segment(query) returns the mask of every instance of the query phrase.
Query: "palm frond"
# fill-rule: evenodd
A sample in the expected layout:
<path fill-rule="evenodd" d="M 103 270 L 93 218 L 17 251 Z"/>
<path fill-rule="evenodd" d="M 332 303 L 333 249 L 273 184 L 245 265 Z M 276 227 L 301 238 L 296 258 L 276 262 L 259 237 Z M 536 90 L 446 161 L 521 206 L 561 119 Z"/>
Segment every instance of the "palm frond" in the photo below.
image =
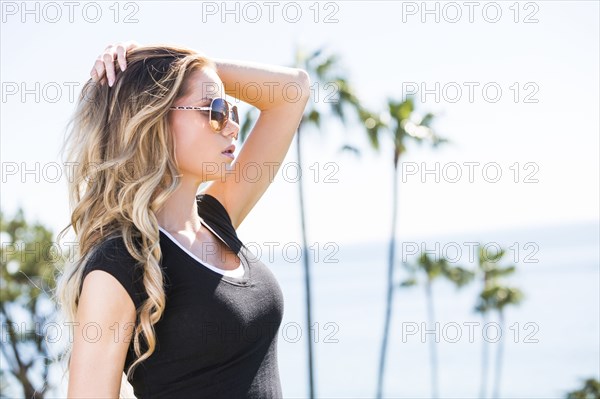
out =
<path fill-rule="evenodd" d="M 315 127 L 320 128 L 321 124 L 321 115 L 319 111 L 314 108 L 309 111 L 309 113 L 305 115 L 305 118 L 307 122 L 314 125 Z"/>
<path fill-rule="evenodd" d="M 323 79 L 327 74 L 339 60 L 339 56 L 335 54 L 332 54 L 327 57 L 325 61 L 317 65 L 314 69 L 315 73 L 318 78 Z"/>
<path fill-rule="evenodd" d="M 360 150 L 356 147 L 348 144 L 346 144 L 342 146 L 338 152 L 341 152 L 348 151 L 356 155 L 356 156 L 360 156 L 361 154 Z"/>
<path fill-rule="evenodd" d="M 418 284 L 418 281 L 414 278 L 408 278 L 408 279 L 401 281 L 399 285 L 399 288 L 406 288 L 414 286 Z"/>
<path fill-rule="evenodd" d="M 429 127 L 431 127 L 431 123 L 434 118 L 434 114 L 432 113 L 428 113 L 423 116 L 418 124 L 422 126 Z"/>

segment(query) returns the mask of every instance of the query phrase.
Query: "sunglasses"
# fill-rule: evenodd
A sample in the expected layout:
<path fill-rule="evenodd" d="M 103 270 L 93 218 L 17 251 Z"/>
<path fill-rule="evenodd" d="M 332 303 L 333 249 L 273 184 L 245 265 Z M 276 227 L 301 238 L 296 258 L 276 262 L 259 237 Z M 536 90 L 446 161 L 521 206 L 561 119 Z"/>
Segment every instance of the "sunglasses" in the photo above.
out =
<path fill-rule="evenodd" d="M 193 110 L 206 112 L 207 110 L 209 114 L 209 126 L 216 132 L 221 132 L 227 124 L 230 119 L 237 124 L 239 124 L 239 119 L 237 106 L 233 105 L 224 99 L 222 98 L 213 98 L 209 107 L 179 106 L 169 107 L 173 110 Z"/>

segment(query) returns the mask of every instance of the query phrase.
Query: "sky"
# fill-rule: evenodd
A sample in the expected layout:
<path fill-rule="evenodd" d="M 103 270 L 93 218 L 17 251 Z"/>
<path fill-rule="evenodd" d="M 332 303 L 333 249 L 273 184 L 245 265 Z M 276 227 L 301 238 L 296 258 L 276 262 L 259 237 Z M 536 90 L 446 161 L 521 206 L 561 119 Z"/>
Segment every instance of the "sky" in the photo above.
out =
<path fill-rule="evenodd" d="M 434 129 L 452 143 L 436 149 L 410 142 L 400 164 L 397 232 L 409 236 L 595 221 L 599 220 L 599 5 L 596 1 L 475 2 L 472 9 L 463 2 L 412 2 L 366 1 L 291 3 L 276 2 L 269 17 L 269 2 L 228 3 L 228 14 L 220 2 L 149 2 L 94 3 L 76 2 L 71 10 L 65 3 L 3 2 L 0 46 L 2 95 L 0 115 L 2 179 L 1 210 L 10 217 L 20 205 L 28 218 L 41 221 L 57 233 L 69 220 L 65 169 L 60 167 L 59 151 L 78 90 L 88 78 L 95 59 L 108 44 L 133 39 L 142 44 L 183 44 L 211 56 L 287 66 L 293 62 L 296 45 L 310 51 L 322 47 L 337 54 L 351 84 L 369 108 L 384 113 L 388 99 L 399 100 L 411 92 L 417 96 L 415 115 L 434 112 Z M 325 122 L 321 130 L 303 129 L 302 153 L 308 240 L 312 243 L 351 243 L 388 240 L 392 205 L 392 143 L 388 132 L 382 134 L 380 152 L 370 149 L 362 126 L 350 116 L 345 126 L 332 119 Z M 274 181 L 237 231 L 243 241 L 256 243 L 300 241 L 300 229 L 295 141 Z M 361 157 L 338 150 L 346 143 L 361 148 Z M 323 93 L 310 101 L 324 105 Z"/>

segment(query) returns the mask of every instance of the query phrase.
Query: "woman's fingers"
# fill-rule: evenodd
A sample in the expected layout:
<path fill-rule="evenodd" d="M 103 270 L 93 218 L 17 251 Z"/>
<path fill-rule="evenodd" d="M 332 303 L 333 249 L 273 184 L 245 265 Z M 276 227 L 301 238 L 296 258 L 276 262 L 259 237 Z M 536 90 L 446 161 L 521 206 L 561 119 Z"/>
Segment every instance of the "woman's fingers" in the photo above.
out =
<path fill-rule="evenodd" d="M 114 60 L 117 59 L 121 71 L 126 70 L 126 59 L 127 51 L 140 46 L 136 41 L 131 40 L 127 42 L 107 46 L 104 51 L 97 59 L 90 73 L 90 75 L 94 81 L 103 84 L 105 75 L 109 85 L 111 87 L 114 83 L 116 72 L 115 74 Z"/>
<path fill-rule="evenodd" d="M 99 57 L 95 62 L 92 70 L 90 74 L 91 74 L 93 80 L 97 83 L 103 84 L 104 72 L 104 63 L 101 57 Z"/>
<path fill-rule="evenodd" d="M 126 68 L 126 56 L 128 51 L 134 49 L 141 46 L 134 40 L 130 40 L 130 41 L 124 43 L 117 46 L 117 54 L 119 58 L 119 64 L 123 72 Z"/>
<path fill-rule="evenodd" d="M 140 47 L 138 43 L 132 40 L 116 45 L 115 50 L 117 58 L 121 71 L 124 71 L 126 68 L 126 56 L 128 51 L 137 47 Z"/>
<path fill-rule="evenodd" d="M 125 60 L 126 53 L 126 49 L 124 45 L 120 44 L 116 46 L 116 50 L 117 58 L 121 71 L 124 71 L 126 68 L 126 58 Z"/>
<path fill-rule="evenodd" d="M 90 75 L 93 81 L 95 82 L 99 79 L 98 78 L 97 72 L 94 66 L 90 72 Z"/>
<path fill-rule="evenodd" d="M 104 53 L 102 57 L 104 63 L 109 86 L 112 86 L 114 82 L 115 78 L 114 62 L 114 58 L 115 52 L 111 49 Z"/>
<path fill-rule="evenodd" d="M 106 76 L 109 80 L 110 77 L 107 66 L 112 65 L 112 56 L 109 51 L 107 46 L 107 50 L 97 58 L 94 64 L 93 68 L 90 73 L 90 75 L 94 81 L 103 84 L 105 80 L 105 73 L 106 71 Z M 113 78 L 114 76 L 114 68 L 113 70 Z"/>

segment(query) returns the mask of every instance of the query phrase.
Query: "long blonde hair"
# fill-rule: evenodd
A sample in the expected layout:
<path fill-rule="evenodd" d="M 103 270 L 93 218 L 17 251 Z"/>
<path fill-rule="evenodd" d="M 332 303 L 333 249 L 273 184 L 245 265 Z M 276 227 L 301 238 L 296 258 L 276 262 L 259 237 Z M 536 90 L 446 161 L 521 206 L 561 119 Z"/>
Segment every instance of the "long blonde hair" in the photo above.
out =
<path fill-rule="evenodd" d="M 180 184 L 172 136 L 169 131 L 166 116 L 169 108 L 175 100 L 187 94 L 186 80 L 193 71 L 207 67 L 217 70 L 214 62 L 189 49 L 177 46 L 155 45 L 135 48 L 127 53 L 127 70 L 121 71 L 115 62 L 116 79 L 113 87 L 98 84 L 90 79 L 83 87 L 74 113 L 67 126 L 71 128 L 60 152 L 67 150 L 67 160 L 73 166 L 68 185 L 71 221 L 58 235 L 58 242 L 72 226 L 76 236 L 77 248 L 74 262 L 68 263 L 57 277 L 56 298 L 60 309 L 68 321 L 75 321 L 85 263 L 101 243 L 110 237 L 121 236 L 129 252 L 136 260 L 144 265 L 143 282 L 148 297 L 137 311 L 138 322 L 134 330 L 134 348 L 136 359 L 127 370 L 127 380 L 131 379 L 134 369 L 154 352 L 156 345 L 154 325 L 160 319 L 165 308 L 166 301 L 160 264 L 159 227 L 155 214 Z M 141 352 L 140 337 L 142 333 L 148 348 L 146 352 Z M 70 345 L 63 355 L 70 365 L 72 349 Z"/>

